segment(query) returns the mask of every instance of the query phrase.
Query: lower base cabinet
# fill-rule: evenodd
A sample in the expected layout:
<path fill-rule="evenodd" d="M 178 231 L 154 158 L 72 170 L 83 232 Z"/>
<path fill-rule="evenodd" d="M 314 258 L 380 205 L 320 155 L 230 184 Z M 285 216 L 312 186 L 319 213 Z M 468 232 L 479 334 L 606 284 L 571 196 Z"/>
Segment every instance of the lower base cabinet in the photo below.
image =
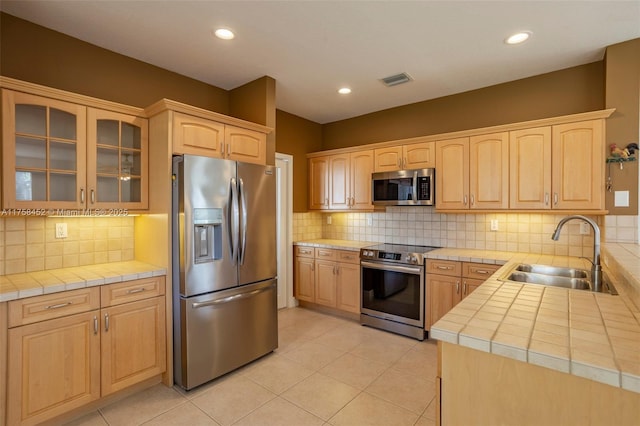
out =
<path fill-rule="evenodd" d="M 49 420 L 139 382 L 163 373 L 166 369 L 166 349 L 164 277 L 156 277 L 88 288 L 17 300 L 8 303 L 8 366 L 7 425 L 34 425 Z"/>
<path fill-rule="evenodd" d="M 426 264 L 426 283 L 427 305 L 429 309 L 426 320 L 425 329 L 429 330 L 431 325 L 435 323 L 457 304 L 476 289 L 500 267 L 499 265 L 427 259 Z"/>
<path fill-rule="evenodd" d="M 295 251 L 295 297 L 300 300 L 314 303 L 348 312 L 360 314 L 360 274 L 359 257 L 357 252 L 342 250 L 296 246 Z"/>

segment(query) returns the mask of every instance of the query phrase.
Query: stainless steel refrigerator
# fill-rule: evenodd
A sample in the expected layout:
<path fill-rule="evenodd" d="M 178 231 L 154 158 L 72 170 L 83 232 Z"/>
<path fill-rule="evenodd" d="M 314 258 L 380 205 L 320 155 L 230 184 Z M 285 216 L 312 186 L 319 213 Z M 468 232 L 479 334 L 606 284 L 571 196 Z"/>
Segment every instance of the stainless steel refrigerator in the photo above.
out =
<path fill-rule="evenodd" d="M 173 158 L 173 246 L 174 370 L 175 382 L 185 389 L 191 389 L 248 363 L 272 351 L 277 347 L 276 171 L 274 166 L 263 166 L 211 158 L 186 155 Z"/>

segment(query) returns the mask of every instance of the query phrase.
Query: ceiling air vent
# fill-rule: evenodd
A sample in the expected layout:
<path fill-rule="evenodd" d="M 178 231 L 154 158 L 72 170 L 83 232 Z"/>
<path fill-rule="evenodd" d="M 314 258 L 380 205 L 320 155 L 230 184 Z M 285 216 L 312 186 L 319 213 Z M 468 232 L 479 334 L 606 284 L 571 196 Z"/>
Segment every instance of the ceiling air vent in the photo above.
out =
<path fill-rule="evenodd" d="M 394 75 L 383 78 L 379 81 L 381 81 L 388 87 L 395 86 L 401 84 L 406 83 L 413 80 L 408 74 L 404 73 L 401 73 Z"/>

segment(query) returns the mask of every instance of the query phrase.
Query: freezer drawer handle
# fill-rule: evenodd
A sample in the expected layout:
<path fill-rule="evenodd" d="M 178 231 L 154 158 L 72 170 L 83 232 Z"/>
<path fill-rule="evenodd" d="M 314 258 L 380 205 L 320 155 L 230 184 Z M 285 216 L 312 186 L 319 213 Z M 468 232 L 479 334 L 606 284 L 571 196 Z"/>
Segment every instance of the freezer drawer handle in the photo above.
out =
<path fill-rule="evenodd" d="M 270 290 L 273 287 L 271 286 L 260 289 L 254 290 L 248 293 L 244 293 L 235 295 L 220 299 L 204 302 L 196 302 L 192 304 L 192 308 L 196 309 L 201 307 L 222 305 L 233 301 L 242 299 L 252 297 L 262 292 Z"/>

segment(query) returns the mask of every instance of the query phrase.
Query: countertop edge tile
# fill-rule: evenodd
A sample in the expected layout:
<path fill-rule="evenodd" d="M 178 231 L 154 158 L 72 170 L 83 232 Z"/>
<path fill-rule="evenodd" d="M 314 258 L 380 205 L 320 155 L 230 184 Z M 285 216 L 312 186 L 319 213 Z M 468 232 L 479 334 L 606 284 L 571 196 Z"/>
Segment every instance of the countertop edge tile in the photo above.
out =
<path fill-rule="evenodd" d="M 573 360 L 571 362 L 571 374 L 616 387 L 621 387 L 621 376 L 620 372 L 601 367 L 598 367 Z"/>
<path fill-rule="evenodd" d="M 0 302 L 4 302 L 36 296 L 55 293 L 89 287 L 98 286 L 130 280 L 166 275 L 166 269 L 143 261 L 128 261 L 79 266 L 26 273 L 0 276 L 3 284 L 0 294 Z"/>

